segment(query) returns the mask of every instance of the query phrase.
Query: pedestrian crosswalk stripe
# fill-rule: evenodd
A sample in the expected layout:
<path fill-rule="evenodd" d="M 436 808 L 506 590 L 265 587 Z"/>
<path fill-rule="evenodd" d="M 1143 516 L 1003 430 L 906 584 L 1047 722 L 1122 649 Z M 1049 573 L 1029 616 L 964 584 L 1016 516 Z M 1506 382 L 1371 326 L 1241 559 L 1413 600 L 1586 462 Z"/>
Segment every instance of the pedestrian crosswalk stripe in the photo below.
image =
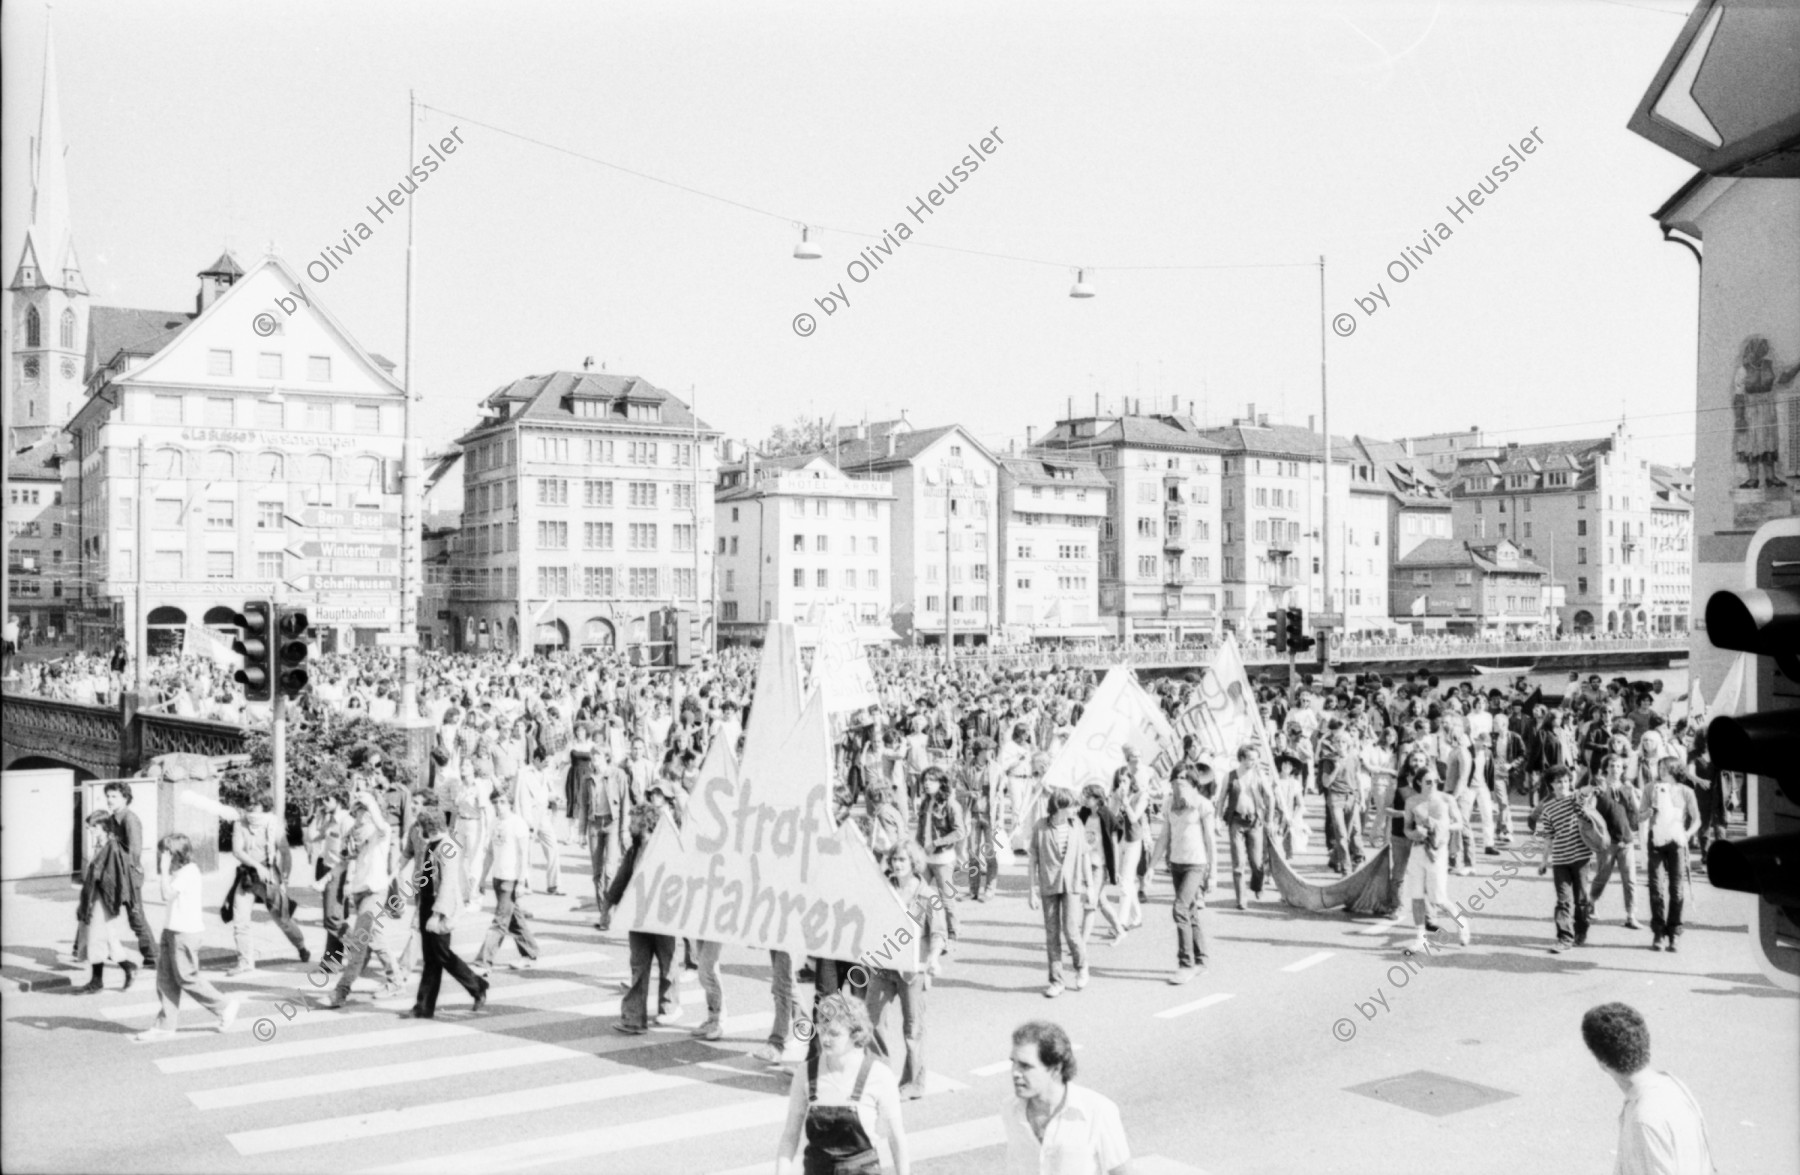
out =
<path fill-rule="evenodd" d="M 638 1122 L 609 1126 L 546 1138 L 522 1139 L 492 1147 L 367 1169 L 366 1175 L 440 1175 L 449 1171 L 459 1175 L 483 1175 L 582 1160 L 648 1146 L 676 1144 L 698 1137 L 740 1130 L 763 1129 L 783 1121 L 787 1113 L 787 1096 L 765 1096 L 722 1106 Z M 317 1123 L 305 1127 L 309 1141 L 316 1141 Z"/>
<path fill-rule="evenodd" d="M 1217 1004 L 1235 997 L 1232 993 L 1216 993 L 1195 1001 L 1158 1012 L 1154 1014 L 1156 1018 L 1173 1018 Z"/>
<path fill-rule="evenodd" d="M 189 1091 L 188 1098 L 198 1109 L 207 1110 L 261 1104 L 275 1101 L 381 1087 L 577 1058 L 590 1058 L 590 1053 L 558 1045 L 540 1043 L 356 1069 L 347 1069 L 253 1083 L 240 1083 L 207 1090 Z"/>
<path fill-rule="evenodd" d="M 642 1072 L 595 1078 L 425 1104 L 372 1113 L 365 1112 L 271 1128 L 234 1133 L 226 1136 L 240 1155 L 245 1156 L 295 1150 L 319 1145 L 468 1123 L 697 1085 L 696 1079 L 663 1072 Z M 448 1156 L 423 1162 L 421 1169 L 433 1173 L 469 1169 L 458 1157 Z M 495 1149 L 508 1154 L 519 1150 L 521 1143 Z"/>
<path fill-rule="evenodd" d="M 581 990 L 594 991 L 592 984 L 566 979 L 533 979 L 508 981 L 497 979 L 491 982 L 490 1001 L 497 1003 L 507 1000 L 524 999 Z M 239 1024 L 243 1023 L 243 1014 L 254 1005 L 272 1005 L 284 1002 L 292 1003 L 301 1011 L 317 1009 L 311 1000 L 323 998 L 329 991 L 309 988 L 261 993 L 225 993 L 243 1000 Z M 130 1020 L 156 1016 L 161 1004 L 153 1002 L 102 1009 L 102 1015 L 113 1020 Z M 403 1010 L 413 1005 L 416 995 L 402 995 L 373 1001 L 374 1008 Z M 339 1012 L 337 1020 L 350 1018 Z"/>
<path fill-rule="evenodd" d="M 369 1033 L 337 1035 L 186 1054 L 158 1060 L 157 1067 L 166 1073 L 186 1072 L 235 1067 L 372 1048 L 388 1047 L 461 1036 L 489 1034 L 541 1020 L 545 1015 L 615 1017 L 620 1014 L 621 997 L 592 1003 L 545 1008 L 499 1016 L 470 1017 L 453 1021 L 426 1021 L 390 1030 Z M 344 1013 L 334 1013 L 314 1020 L 295 1023 L 337 1024 L 349 1017 Z M 678 993 L 684 1002 L 695 1002 L 704 996 L 695 992 Z"/>
<path fill-rule="evenodd" d="M 1004 1124 L 998 1115 L 907 1133 L 907 1148 L 910 1162 L 916 1166 L 920 1162 L 949 1156 L 1004 1143 L 1006 1139 Z M 712 1173 L 715 1175 L 767 1175 L 775 1169 L 773 1159 Z M 877 1139 L 877 1146 L 884 1152 L 888 1150 L 885 1139 Z M 883 1169 L 892 1169 L 892 1160 L 888 1156 Z"/>
<path fill-rule="evenodd" d="M 1391 932 L 1398 926 L 1399 920 L 1398 916 L 1384 919 L 1372 925 L 1357 929 L 1354 933 L 1361 936 L 1377 936 Z"/>
<path fill-rule="evenodd" d="M 1290 973 L 1302 971 L 1311 967 L 1332 957 L 1336 953 L 1329 951 L 1321 951 L 1306 957 L 1281 968 L 1281 971 Z"/>
<path fill-rule="evenodd" d="M 1012 1063 L 1010 1059 L 1008 1059 L 974 1068 L 970 1071 L 972 1075 L 979 1077 L 985 1077 L 998 1074 L 1009 1069 Z"/>

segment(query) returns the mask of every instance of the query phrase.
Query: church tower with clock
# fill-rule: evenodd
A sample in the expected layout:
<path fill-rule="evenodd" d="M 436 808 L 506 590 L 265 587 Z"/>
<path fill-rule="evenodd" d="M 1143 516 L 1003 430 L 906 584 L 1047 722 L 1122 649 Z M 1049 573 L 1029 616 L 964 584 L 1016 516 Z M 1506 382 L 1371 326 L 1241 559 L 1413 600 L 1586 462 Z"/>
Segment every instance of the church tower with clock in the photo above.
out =
<path fill-rule="evenodd" d="M 54 433 L 70 420 L 83 399 L 89 311 L 88 296 L 69 223 L 68 194 L 52 44 L 47 32 L 39 127 L 31 146 L 31 214 L 24 244 L 7 288 L 11 293 L 12 370 L 5 375 L 13 384 L 6 440 L 14 452 Z"/>

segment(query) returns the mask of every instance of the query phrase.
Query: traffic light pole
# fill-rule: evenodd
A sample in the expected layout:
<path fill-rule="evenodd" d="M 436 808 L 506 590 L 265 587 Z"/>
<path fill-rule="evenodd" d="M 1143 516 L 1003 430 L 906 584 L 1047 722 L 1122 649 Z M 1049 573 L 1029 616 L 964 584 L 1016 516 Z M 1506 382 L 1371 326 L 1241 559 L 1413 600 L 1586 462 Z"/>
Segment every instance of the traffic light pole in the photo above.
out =
<path fill-rule="evenodd" d="M 285 696 L 277 676 L 271 676 L 271 784 L 274 815 L 281 833 L 285 838 L 287 826 L 286 805 L 286 737 Z M 274 584 L 270 610 L 270 629 L 272 660 L 277 661 L 281 630 L 282 601 L 281 597 L 282 579 L 278 576 Z"/>

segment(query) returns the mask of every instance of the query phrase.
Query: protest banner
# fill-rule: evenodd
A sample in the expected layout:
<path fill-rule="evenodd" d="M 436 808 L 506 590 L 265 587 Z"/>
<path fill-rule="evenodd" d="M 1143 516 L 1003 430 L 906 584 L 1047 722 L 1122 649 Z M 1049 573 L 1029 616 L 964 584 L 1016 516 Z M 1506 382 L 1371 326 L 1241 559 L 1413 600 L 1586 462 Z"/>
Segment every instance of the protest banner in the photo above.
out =
<path fill-rule="evenodd" d="M 850 606 L 846 603 L 814 605 L 811 620 L 818 629 L 818 643 L 814 656 L 814 681 L 824 695 L 828 714 L 836 715 L 878 705 L 880 700 L 872 668 L 866 656 Z"/>
<path fill-rule="evenodd" d="M 1238 749 L 1247 742 L 1259 746 L 1261 760 L 1271 779 L 1274 771 L 1268 733 L 1263 727 L 1255 697 L 1234 638 L 1228 633 L 1210 665 L 1202 673 L 1199 692 L 1194 702 L 1175 719 L 1173 745 L 1167 758 L 1158 758 L 1152 766 L 1165 774 L 1180 757 L 1182 745 L 1189 734 L 1197 738 L 1202 758 L 1211 763 L 1222 780 L 1235 766 Z"/>
<path fill-rule="evenodd" d="M 917 967 L 916 926 L 854 828 L 833 821 L 831 743 L 824 697 L 817 689 L 802 705 L 792 625 L 769 625 L 741 764 L 725 747 L 708 753 L 681 828 L 666 820 L 659 825 L 635 867 L 625 902 L 632 930 L 787 951 L 796 958 L 815 956 L 911 970 Z"/>

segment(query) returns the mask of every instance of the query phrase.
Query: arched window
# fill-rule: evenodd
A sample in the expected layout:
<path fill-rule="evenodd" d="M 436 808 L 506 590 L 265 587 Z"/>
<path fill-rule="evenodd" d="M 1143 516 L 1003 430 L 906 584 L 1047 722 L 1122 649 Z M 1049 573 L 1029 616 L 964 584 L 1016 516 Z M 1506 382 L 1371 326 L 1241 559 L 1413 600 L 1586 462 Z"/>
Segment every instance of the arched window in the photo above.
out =
<path fill-rule="evenodd" d="M 202 476 L 212 481 L 221 481 L 234 479 L 234 454 L 225 450 L 212 450 L 206 456 Z"/>
<path fill-rule="evenodd" d="M 382 486 L 380 458 L 372 456 L 357 456 L 349 462 L 350 470 L 349 479 L 351 484 L 357 488 L 374 491 L 380 491 Z"/>
<path fill-rule="evenodd" d="M 25 322 L 25 345 L 29 348 L 36 348 L 40 346 L 41 323 L 37 308 L 28 306 Z"/>
<path fill-rule="evenodd" d="M 318 484 L 330 483 L 332 476 L 332 462 L 329 456 L 320 454 L 306 456 L 303 461 L 301 481 Z"/>
<path fill-rule="evenodd" d="M 185 475 L 182 451 L 176 448 L 164 447 L 155 451 L 150 460 L 148 472 L 151 477 L 160 480 L 182 479 Z"/>
<path fill-rule="evenodd" d="M 75 335 L 76 319 L 72 310 L 66 308 L 61 315 L 60 324 L 60 348 L 72 351 L 75 347 Z"/>
<path fill-rule="evenodd" d="M 283 480 L 284 461 L 281 454 L 267 451 L 257 454 L 253 459 L 252 468 L 254 481 L 277 482 Z"/>

